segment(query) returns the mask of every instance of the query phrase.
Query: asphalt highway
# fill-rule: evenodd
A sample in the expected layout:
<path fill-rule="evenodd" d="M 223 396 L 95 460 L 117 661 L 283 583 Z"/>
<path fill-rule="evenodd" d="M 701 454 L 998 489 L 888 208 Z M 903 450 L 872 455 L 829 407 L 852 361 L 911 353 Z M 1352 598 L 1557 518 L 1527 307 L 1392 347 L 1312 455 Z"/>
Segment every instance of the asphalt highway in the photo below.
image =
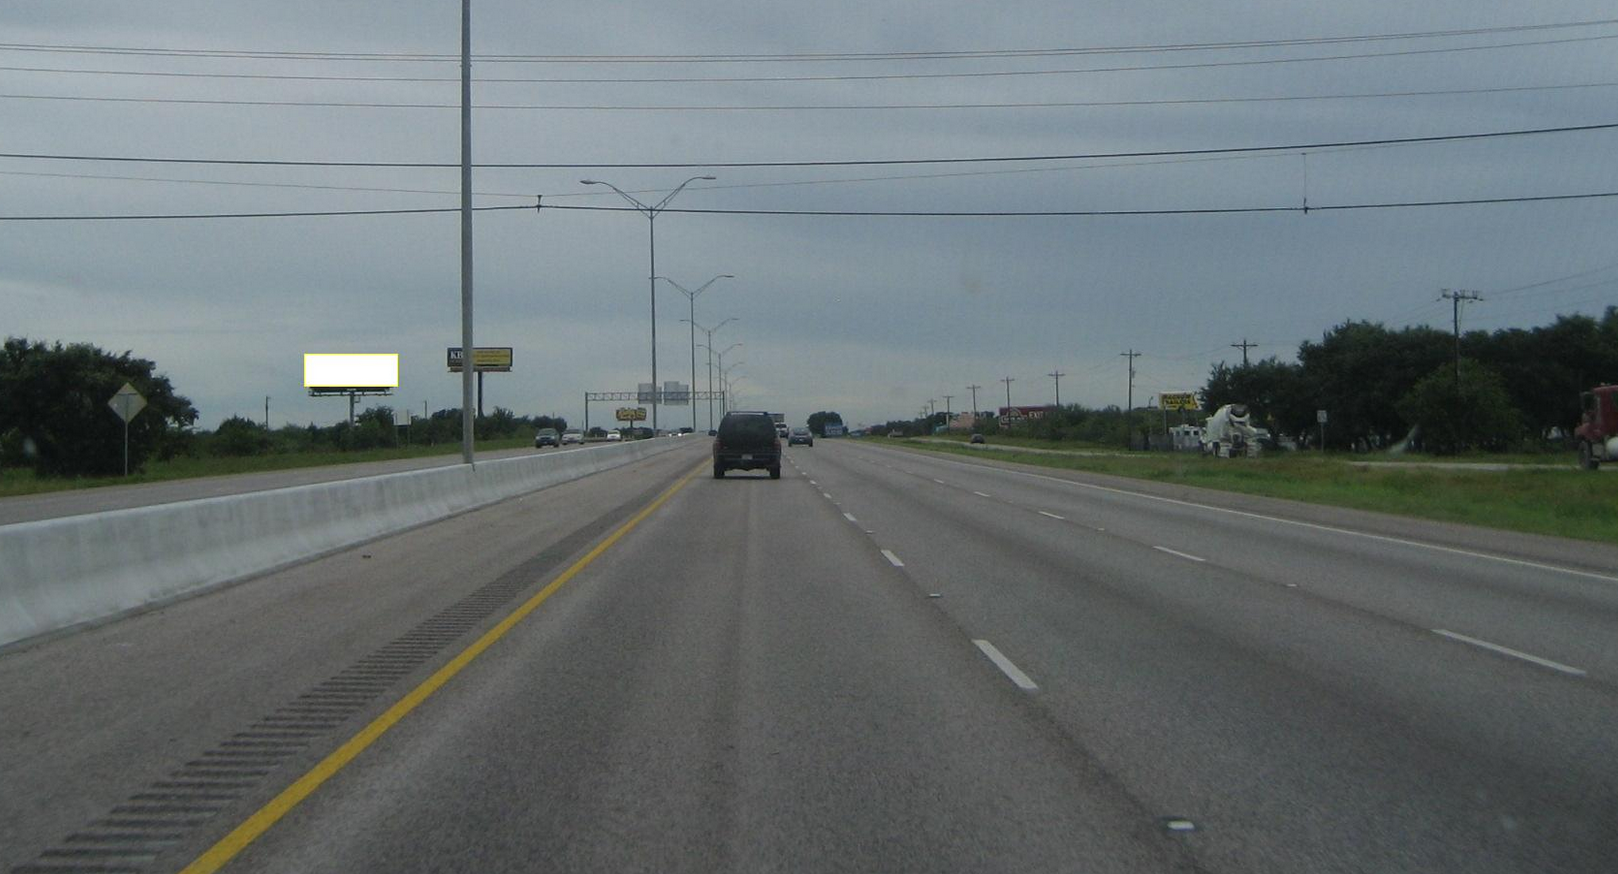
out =
<path fill-rule="evenodd" d="M 782 480 L 739 473 L 712 480 L 700 439 L 685 448 L 87 631 L 0 656 L 0 701 L 27 703 L 0 708 L 0 867 L 24 871 L 242 871 L 1033 871 L 1380 872 L 1609 871 L 1618 855 L 1618 654 L 1618 550 L 898 450 L 847 440 L 791 449 Z"/>

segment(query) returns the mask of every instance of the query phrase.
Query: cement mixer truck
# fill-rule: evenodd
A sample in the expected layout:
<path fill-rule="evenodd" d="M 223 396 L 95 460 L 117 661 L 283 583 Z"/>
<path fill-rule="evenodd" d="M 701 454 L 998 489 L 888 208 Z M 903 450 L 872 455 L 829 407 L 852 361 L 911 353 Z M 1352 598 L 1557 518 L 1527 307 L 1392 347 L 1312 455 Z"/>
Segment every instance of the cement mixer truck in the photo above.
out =
<path fill-rule="evenodd" d="M 1250 424 L 1248 407 L 1244 404 L 1228 404 L 1221 407 L 1206 420 L 1202 440 L 1203 453 L 1225 458 L 1241 456 L 1257 457 L 1261 450 L 1256 429 Z"/>
<path fill-rule="evenodd" d="M 1597 387 L 1581 394 L 1582 421 L 1574 433 L 1578 442 L 1579 466 L 1587 470 L 1597 470 L 1602 461 L 1618 461 L 1618 385 L 1606 385 Z"/>

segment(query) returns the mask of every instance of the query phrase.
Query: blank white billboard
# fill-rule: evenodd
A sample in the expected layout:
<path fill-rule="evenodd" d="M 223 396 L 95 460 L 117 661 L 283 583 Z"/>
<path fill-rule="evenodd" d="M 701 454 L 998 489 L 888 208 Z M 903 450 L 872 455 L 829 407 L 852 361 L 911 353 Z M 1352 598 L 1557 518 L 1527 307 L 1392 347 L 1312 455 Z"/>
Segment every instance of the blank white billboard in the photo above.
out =
<path fill-rule="evenodd" d="M 397 387 L 399 383 L 399 355 L 395 353 L 305 353 L 304 358 L 304 385 L 308 388 L 370 388 Z"/>

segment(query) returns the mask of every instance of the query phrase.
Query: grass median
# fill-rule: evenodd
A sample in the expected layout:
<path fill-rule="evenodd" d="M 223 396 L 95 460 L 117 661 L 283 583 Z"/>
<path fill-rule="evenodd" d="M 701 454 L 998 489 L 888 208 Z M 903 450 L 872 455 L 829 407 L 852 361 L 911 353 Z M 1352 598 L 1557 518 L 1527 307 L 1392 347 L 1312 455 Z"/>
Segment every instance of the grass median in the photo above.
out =
<path fill-rule="evenodd" d="M 890 441 L 908 450 L 993 459 L 1043 467 L 1084 471 L 1504 529 L 1618 544 L 1618 476 L 1565 469 L 1464 470 L 1408 466 L 1364 468 L 1347 462 L 1365 460 L 1359 456 L 1344 458 L 1307 453 L 1290 453 L 1257 458 L 1221 459 L 1186 453 L 1132 453 L 1073 455 L 1003 451 L 987 452 L 954 442 Z"/>
<path fill-rule="evenodd" d="M 26 469 L 0 469 L 0 497 L 6 497 L 76 489 L 118 485 L 127 485 L 225 475 L 451 455 L 460 453 L 459 443 L 381 448 L 367 450 L 288 453 L 234 457 L 180 457 L 167 461 L 149 461 L 144 471 L 125 477 L 40 477 Z M 532 437 L 476 441 L 476 451 L 483 452 L 530 447 Z"/>

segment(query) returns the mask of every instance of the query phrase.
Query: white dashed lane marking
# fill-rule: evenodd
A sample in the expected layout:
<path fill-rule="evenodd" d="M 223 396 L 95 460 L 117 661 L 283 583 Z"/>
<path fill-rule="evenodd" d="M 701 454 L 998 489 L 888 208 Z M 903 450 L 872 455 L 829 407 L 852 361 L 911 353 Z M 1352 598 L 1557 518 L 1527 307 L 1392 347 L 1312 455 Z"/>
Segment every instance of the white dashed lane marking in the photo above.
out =
<path fill-rule="evenodd" d="M 1585 676 L 1587 671 L 1527 653 L 1444 629 L 1430 629 L 1436 634 L 1464 643 L 1516 658 L 1560 672 L 1575 676 Z"/>
<path fill-rule="evenodd" d="M 856 523 L 856 525 L 858 521 L 852 514 L 844 512 L 843 514 L 846 519 L 852 523 Z"/>
<path fill-rule="evenodd" d="M 1037 684 L 987 640 L 977 639 L 972 641 L 1012 682 L 1025 691 L 1037 691 Z"/>
<path fill-rule="evenodd" d="M 1053 519 L 1060 520 L 1065 520 L 1065 517 L 1046 511 L 1040 510 L 1042 511 L 1037 511 L 1042 515 Z"/>
<path fill-rule="evenodd" d="M 882 549 L 881 552 L 884 557 L 895 567 L 904 567 L 904 563 L 891 551 L 887 549 Z"/>
<path fill-rule="evenodd" d="M 1161 546 L 1152 546 L 1153 549 L 1185 559 L 1196 562 L 1206 562 L 1205 558 L 1200 557 Z"/>

